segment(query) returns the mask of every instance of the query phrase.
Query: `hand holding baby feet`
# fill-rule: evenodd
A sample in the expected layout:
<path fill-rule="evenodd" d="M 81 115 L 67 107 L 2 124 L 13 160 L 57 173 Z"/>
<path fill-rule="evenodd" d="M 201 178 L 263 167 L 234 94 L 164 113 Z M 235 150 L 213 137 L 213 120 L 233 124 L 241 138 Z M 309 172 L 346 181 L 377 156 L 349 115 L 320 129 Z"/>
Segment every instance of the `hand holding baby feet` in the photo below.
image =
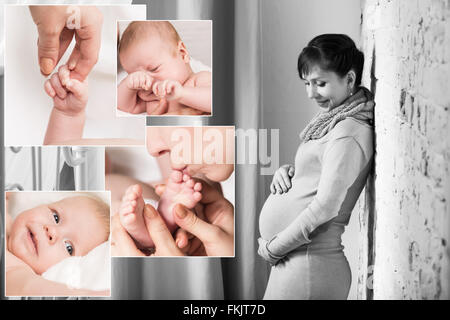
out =
<path fill-rule="evenodd" d="M 168 227 L 171 232 L 175 231 L 178 227 L 174 220 L 173 213 L 173 209 L 176 204 L 179 203 L 190 209 L 194 208 L 199 201 L 201 200 L 202 196 L 200 192 L 202 188 L 202 183 L 197 182 L 188 175 L 174 169 L 165 187 L 164 192 L 161 196 L 158 207 L 158 210 L 165 221 Z"/>
<path fill-rule="evenodd" d="M 70 72 L 67 66 L 64 65 L 59 68 L 58 72 L 53 74 L 44 84 L 44 88 L 46 92 L 54 100 L 54 108 L 63 113 L 71 116 L 76 115 L 84 111 L 87 102 L 88 94 L 88 90 L 87 79 L 81 82 L 80 80 L 70 78 Z"/>
<path fill-rule="evenodd" d="M 152 89 L 156 96 L 160 98 L 165 98 L 169 101 L 174 100 L 178 100 L 182 97 L 183 93 L 183 87 L 180 82 L 173 80 L 165 80 L 163 81 L 158 81 L 153 84 Z"/>
<path fill-rule="evenodd" d="M 137 71 L 128 75 L 126 79 L 127 87 L 132 90 L 150 90 L 152 86 L 153 82 L 153 77 L 148 72 L 144 71 Z"/>
<path fill-rule="evenodd" d="M 125 191 L 125 195 L 123 196 L 119 211 L 119 215 L 121 224 L 125 228 L 135 241 L 138 247 L 142 249 L 154 246 L 154 244 L 147 230 L 143 214 L 145 203 L 142 194 L 142 186 L 137 184 L 131 186 Z"/>

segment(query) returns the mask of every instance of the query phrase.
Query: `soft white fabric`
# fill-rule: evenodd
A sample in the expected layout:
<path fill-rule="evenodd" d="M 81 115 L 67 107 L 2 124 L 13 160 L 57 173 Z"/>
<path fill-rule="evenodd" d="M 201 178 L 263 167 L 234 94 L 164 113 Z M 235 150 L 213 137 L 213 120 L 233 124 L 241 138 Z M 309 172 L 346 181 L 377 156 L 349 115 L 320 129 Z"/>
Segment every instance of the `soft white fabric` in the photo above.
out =
<path fill-rule="evenodd" d="M 111 270 L 110 247 L 110 241 L 106 241 L 89 252 L 86 256 L 80 257 L 81 256 L 68 257 L 57 264 L 51 267 L 45 272 L 42 275 L 45 279 L 66 284 L 69 288 L 96 290 L 97 291 L 107 290 L 111 288 Z"/>

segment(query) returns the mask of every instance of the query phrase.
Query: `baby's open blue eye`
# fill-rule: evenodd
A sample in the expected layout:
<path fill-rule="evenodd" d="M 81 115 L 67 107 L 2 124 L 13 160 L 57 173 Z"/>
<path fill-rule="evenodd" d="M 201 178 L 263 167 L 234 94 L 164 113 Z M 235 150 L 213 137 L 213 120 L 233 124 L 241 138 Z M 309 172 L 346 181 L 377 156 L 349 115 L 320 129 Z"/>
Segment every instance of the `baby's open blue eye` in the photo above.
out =
<path fill-rule="evenodd" d="M 57 225 L 59 223 L 60 219 L 58 213 L 54 211 L 52 211 L 52 214 L 54 219 Z"/>
<path fill-rule="evenodd" d="M 69 241 L 64 241 L 64 244 L 68 253 L 72 256 L 74 251 L 74 249 L 72 245 Z"/>

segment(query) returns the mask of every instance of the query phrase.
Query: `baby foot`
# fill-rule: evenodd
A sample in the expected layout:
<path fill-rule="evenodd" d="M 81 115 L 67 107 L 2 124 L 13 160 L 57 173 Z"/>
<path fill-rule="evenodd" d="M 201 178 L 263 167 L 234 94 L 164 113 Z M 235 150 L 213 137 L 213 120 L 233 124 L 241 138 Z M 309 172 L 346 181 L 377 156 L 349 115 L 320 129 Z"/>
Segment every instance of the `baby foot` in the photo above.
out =
<path fill-rule="evenodd" d="M 142 186 L 137 184 L 129 187 L 128 188 L 123 196 L 119 211 L 119 216 L 122 225 L 134 239 L 140 249 L 154 246 L 154 243 L 148 233 L 143 215 L 143 210 L 145 205 L 142 193 Z"/>
<path fill-rule="evenodd" d="M 173 209 L 176 204 L 179 203 L 190 209 L 194 208 L 197 203 L 201 200 L 202 196 L 200 192 L 202 187 L 201 182 L 196 182 L 188 175 L 177 170 L 173 170 L 165 189 L 159 201 L 158 210 L 161 215 L 164 219 L 168 227 L 171 232 L 175 231 L 177 227 L 173 217 Z"/>

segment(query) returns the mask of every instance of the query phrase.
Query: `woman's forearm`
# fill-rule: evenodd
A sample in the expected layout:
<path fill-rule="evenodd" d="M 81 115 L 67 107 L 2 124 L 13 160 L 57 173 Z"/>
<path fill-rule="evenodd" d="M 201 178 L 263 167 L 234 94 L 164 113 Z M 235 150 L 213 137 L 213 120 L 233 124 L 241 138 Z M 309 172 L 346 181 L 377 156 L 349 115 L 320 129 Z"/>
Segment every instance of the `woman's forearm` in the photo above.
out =
<path fill-rule="evenodd" d="M 74 140 L 79 139 L 82 137 L 85 120 L 85 112 L 83 111 L 75 115 L 69 115 L 53 107 L 49 120 L 44 140 L 44 145 L 53 144 L 64 142 L 70 140 Z"/>

